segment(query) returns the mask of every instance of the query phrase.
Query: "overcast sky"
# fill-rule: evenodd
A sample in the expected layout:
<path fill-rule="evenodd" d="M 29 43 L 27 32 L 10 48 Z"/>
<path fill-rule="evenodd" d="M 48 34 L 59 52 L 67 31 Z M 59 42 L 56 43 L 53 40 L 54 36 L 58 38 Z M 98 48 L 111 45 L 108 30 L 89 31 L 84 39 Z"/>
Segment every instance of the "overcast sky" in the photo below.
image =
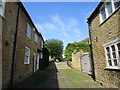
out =
<path fill-rule="evenodd" d="M 87 19 L 90 15 L 94 9 L 95 9 L 99 2 L 55 2 L 25 2 L 23 3 L 28 12 L 32 19 L 35 25 L 39 32 L 41 32 L 41 33 L 45 40 L 52 39 L 58 39 L 63 41 L 65 47 L 69 42 L 77 41 L 80 41 L 86 39 L 88 36 L 88 30 Z"/>

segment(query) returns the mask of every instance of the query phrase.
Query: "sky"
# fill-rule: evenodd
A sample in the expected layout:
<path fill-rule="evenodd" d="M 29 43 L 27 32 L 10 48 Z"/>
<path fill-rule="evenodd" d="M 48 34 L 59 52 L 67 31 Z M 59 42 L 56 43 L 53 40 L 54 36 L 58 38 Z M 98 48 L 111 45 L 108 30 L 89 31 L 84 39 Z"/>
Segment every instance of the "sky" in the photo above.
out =
<path fill-rule="evenodd" d="M 87 19 L 91 14 L 93 11 L 97 6 L 99 2 L 23 2 L 23 4 L 25 7 L 30 16 L 33 21 L 33 22 L 38 30 L 42 35 L 44 39 L 44 40 L 53 39 L 58 39 L 63 41 L 64 47 L 65 48 L 68 43 L 73 43 L 71 42 L 77 41 L 79 42 L 85 39 L 89 36 L 88 32 L 88 28 Z"/>

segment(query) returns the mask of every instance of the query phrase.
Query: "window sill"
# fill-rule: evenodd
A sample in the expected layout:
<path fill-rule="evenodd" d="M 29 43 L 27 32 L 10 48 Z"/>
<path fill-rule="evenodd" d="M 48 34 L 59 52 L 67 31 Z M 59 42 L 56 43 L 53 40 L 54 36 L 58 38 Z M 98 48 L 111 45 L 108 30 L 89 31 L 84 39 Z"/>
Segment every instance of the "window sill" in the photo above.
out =
<path fill-rule="evenodd" d="M 111 17 L 120 9 L 120 5 L 112 14 L 103 21 L 101 22 L 99 26 L 101 26 L 103 24 Z"/>
<path fill-rule="evenodd" d="M 38 42 L 35 41 L 36 45 Z"/>
<path fill-rule="evenodd" d="M 29 65 L 29 63 L 24 63 L 25 65 Z"/>
<path fill-rule="evenodd" d="M 4 20 L 5 18 L 5 16 L 1 15 L 0 15 Z"/>
<path fill-rule="evenodd" d="M 32 38 L 27 35 L 26 36 L 30 39 Z"/>
<path fill-rule="evenodd" d="M 116 70 L 120 71 L 120 68 L 118 67 L 106 67 L 105 70 Z"/>

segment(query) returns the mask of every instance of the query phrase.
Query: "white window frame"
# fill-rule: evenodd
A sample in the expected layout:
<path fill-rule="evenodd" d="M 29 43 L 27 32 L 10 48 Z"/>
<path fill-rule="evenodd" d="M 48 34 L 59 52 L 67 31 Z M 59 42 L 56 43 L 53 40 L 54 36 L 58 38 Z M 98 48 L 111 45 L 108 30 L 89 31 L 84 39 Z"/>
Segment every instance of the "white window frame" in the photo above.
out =
<path fill-rule="evenodd" d="M 38 36 L 35 32 L 34 37 L 34 39 L 37 44 L 38 41 Z"/>
<path fill-rule="evenodd" d="M 29 23 L 27 22 L 26 30 L 26 34 L 30 39 L 31 37 L 31 27 Z"/>
<path fill-rule="evenodd" d="M 119 42 L 120 44 L 120 38 L 118 38 L 110 42 L 103 45 L 104 47 L 106 59 L 106 68 L 111 69 L 120 69 L 120 57 L 118 53 L 119 51 L 117 45 Z M 112 62 L 112 66 L 109 66 L 108 59 L 109 61 L 107 54 L 108 53 L 106 49 L 108 46 L 110 50 L 110 55 L 111 59 L 110 59 Z M 113 53 L 112 55 L 113 52 L 111 46 L 115 45 L 113 46 L 115 46 L 115 50 L 116 58 L 113 58 Z M 117 66 L 115 66 L 113 60 L 116 59 L 117 61 Z"/>
<path fill-rule="evenodd" d="M 2 0 L 1 2 L 0 0 L 0 14 L 3 18 L 4 17 L 5 9 L 6 0 Z"/>
<path fill-rule="evenodd" d="M 105 3 L 100 10 L 100 23 L 104 22 L 107 18 L 111 16 L 120 6 L 118 6 L 115 10 L 114 1 L 115 0 L 110 0 L 112 8 L 112 12 L 109 16 L 107 9 L 108 11 L 106 4 L 109 2 L 105 2 Z M 102 15 L 101 11 L 105 6 L 105 10 L 106 18 L 105 20 L 102 19 Z"/>
<path fill-rule="evenodd" d="M 43 48 L 43 41 L 41 37 L 41 48 Z"/>
<path fill-rule="evenodd" d="M 43 53 L 41 51 L 40 56 L 40 58 L 43 59 Z"/>
<path fill-rule="evenodd" d="M 24 64 L 30 64 L 30 49 L 31 48 L 25 47 L 25 53 Z M 28 54 L 29 55 L 27 55 L 26 50 L 28 50 L 29 51 Z M 28 58 L 26 61 L 26 55 Z"/>

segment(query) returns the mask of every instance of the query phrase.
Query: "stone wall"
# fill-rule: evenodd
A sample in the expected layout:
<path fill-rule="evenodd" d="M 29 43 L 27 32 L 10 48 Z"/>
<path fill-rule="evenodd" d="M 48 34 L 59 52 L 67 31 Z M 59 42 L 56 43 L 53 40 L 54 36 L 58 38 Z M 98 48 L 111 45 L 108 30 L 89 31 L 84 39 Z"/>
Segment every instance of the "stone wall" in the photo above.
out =
<path fill-rule="evenodd" d="M 103 83 L 104 86 L 109 87 L 120 87 L 120 71 L 118 70 L 114 70 L 108 69 L 110 70 L 105 69 L 106 67 L 106 61 L 104 48 L 103 46 L 104 44 L 114 40 L 114 39 L 119 38 L 120 38 L 120 26 L 119 28 L 120 24 L 120 8 L 115 12 L 106 20 L 101 24 L 100 23 L 100 16 L 99 14 L 95 16 L 93 20 L 91 22 L 90 27 L 90 31 L 92 43 L 93 57 L 95 70 L 95 74 L 96 80 L 102 83 Z"/>
<path fill-rule="evenodd" d="M 23 79 L 29 76 L 33 73 L 34 67 L 34 57 L 33 59 L 34 51 L 38 56 L 38 49 L 42 51 L 41 44 L 41 38 L 38 33 L 34 30 L 34 26 L 33 26 L 31 21 L 29 19 L 25 12 L 21 7 L 19 13 L 18 28 L 17 41 L 16 48 L 15 59 L 14 74 L 14 83 L 17 83 Z M 30 49 L 30 64 L 24 64 L 25 52 L 25 47 L 31 48 Z M 31 28 L 31 38 L 30 38 L 26 35 L 26 31 L 27 22 L 30 24 Z M 38 42 L 35 42 L 34 37 L 35 33 L 37 34 L 38 38 Z M 35 68 L 38 68 L 36 67 L 37 65 L 36 65 Z M 36 63 L 37 64 L 37 60 Z"/>
<path fill-rule="evenodd" d="M 19 15 L 18 26 L 17 30 L 18 30 L 17 34 L 16 43 L 15 58 L 14 62 L 13 77 L 13 84 L 15 84 L 23 80 L 27 77 L 31 75 L 33 73 L 34 61 L 33 59 L 34 51 L 37 55 L 38 53 L 38 49 L 42 51 L 41 43 L 42 39 L 42 38 L 39 33 L 35 30 L 34 31 L 34 26 L 30 19 L 26 13 L 28 13 L 22 8 L 24 7 L 20 7 Z M 2 57 L 2 65 L 3 73 L 2 71 L 3 77 L 3 88 L 6 87 L 8 87 L 10 82 L 11 69 L 13 52 L 14 42 L 15 33 L 16 29 L 17 21 L 18 3 L 19 2 L 14 2 L 8 3 L 7 1 L 5 9 L 5 15 L 6 16 L 2 17 L 3 22 L 2 37 Z M 25 52 L 25 47 L 29 47 L 30 49 L 30 64 L 24 64 Z M 28 23 L 29 21 L 31 28 L 31 38 L 27 37 L 26 32 L 27 21 Z M 36 43 L 34 39 L 34 36 L 35 32 L 38 36 L 38 42 Z"/>
<path fill-rule="evenodd" d="M 81 61 L 80 63 L 81 59 L 80 61 L 82 55 L 83 56 L 85 54 L 87 53 L 85 53 L 81 50 L 79 51 L 75 51 L 72 53 L 72 57 L 71 66 L 72 67 L 79 70 L 80 72 L 81 70 Z"/>
<path fill-rule="evenodd" d="M 11 68 L 12 59 L 13 51 L 14 38 L 16 27 L 17 12 L 18 8 L 18 4 L 16 3 L 12 3 L 8 2 L 10 3 L 6 3 L 5 10 L 5 14 L 3 18 L 2 16 L 2 81 L 3 87 L 9 86 L 8 85 L 10 80 Z"/>
<path fill-rule="evenodd" d="M 2 17 L 0 15 L 0 90 L 2 89 Z"/>

